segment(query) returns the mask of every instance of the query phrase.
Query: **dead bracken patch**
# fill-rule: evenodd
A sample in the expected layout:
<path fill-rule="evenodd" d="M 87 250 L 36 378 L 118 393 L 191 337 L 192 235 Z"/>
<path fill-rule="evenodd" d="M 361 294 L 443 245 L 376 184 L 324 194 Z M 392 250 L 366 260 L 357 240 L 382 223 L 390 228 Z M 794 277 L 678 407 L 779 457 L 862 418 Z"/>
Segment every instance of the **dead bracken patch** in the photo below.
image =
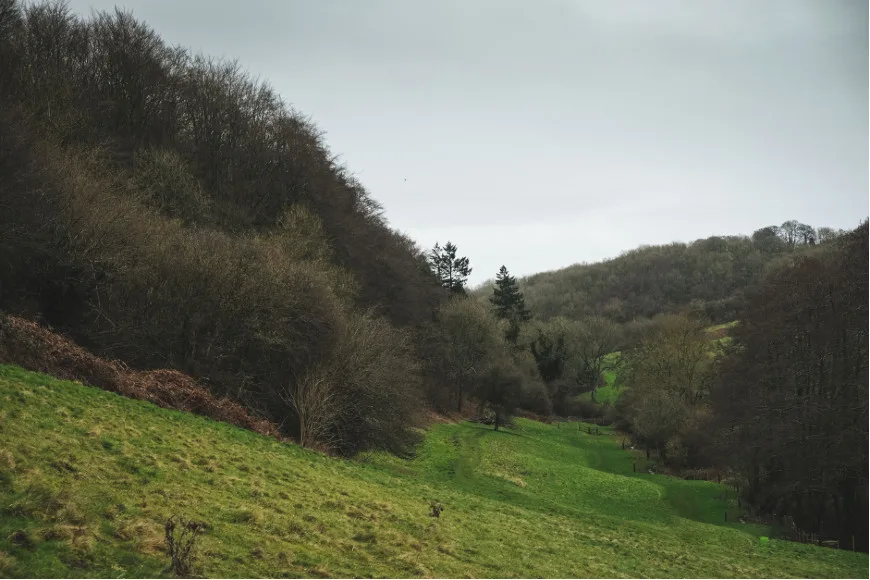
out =
<path fill-rule="evenodd" d="M 74 380 L 131 398 L 149 401 L 161 407 L 193 413 L 248 429 L 267 436 L 279 437 L 278 429 L 269 421 L 252 416 L 242 405 L 228 398 L 218 398 L 189 376 L 174 370 L 134 371 L 119 361 L 109 361 L 96 356 L 64 337 L 31 321 L 0 313 L 0 363 L 17 365 L 27 370 L 45 373 L 61 379 Z"/>

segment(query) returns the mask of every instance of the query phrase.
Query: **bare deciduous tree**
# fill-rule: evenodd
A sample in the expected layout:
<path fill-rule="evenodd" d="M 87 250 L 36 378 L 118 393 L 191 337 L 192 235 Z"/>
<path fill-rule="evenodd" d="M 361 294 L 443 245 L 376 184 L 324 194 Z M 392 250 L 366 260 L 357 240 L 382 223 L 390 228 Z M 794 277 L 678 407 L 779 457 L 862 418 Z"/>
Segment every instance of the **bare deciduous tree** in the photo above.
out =
<path fill-rule="evenodd" d="M 500 356 L 506 346 L 501 329 L 490 311 L 478 301 L 470 299 L 456 299 L 444 306 L 439 313 L 439 322 L 445 354 L 446 373 L 454 386 L 454 400 L 458 412 L 462 410 L 463 401 L 475 377 L 486 371 L 490 361 L 495 357 Z"/>
<path fill-rule="evenodd" d="M 335 423 L 342 414 L 341 406 L 345 403 L 341 400 L 331 379 L 326 373 L 313 369 L 307 373 L 303 379 L 282 389 L 281 395 L 286 404 L 296 413 L 298 420 L 299 444 L 305 447 L 331 451 L 339 442 Z"/>
<path fill-rule="evenodd" d="M 600 385 L 602 374 L 605 370 L 609 370 L 606 360 L 607 355 L 616 350 L 621 339 L 620 328 L 610 320 L 604 317 L 587 317 L 569 331 L 569 344 L 574 362 L 574 377 L 583 389 L 591 392 L 591 397 L 594 402 L 596 390 Z"/>

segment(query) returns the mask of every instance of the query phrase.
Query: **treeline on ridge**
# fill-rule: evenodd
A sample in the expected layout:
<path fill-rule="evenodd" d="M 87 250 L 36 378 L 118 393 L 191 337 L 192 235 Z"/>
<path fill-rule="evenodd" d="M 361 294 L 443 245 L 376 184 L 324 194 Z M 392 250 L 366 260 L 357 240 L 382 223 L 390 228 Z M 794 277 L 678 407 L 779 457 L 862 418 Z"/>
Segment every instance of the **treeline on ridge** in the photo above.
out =
<path fill-rule="evenodd" d="M 618 323 L 650 318 L 660 313 L 675 313 L 688 307 L 700 312 L 715 323 L 734 321 L 744 301 L 744 290 L 758 283 L 765 273 L 782 265 L 794 256 L 828 243 L 845 232 L 826 227 L 815 228 L 791 219 L 780 226 L 771 226 L 759 229 L 750 236 L 715 236 L 693 242 L 641 247 L 609 260 L 592 264 L 580 264 L 553 271 L 539 273 L 520 279 L 520 285 L 529 306 L 540 320 L 562 317 L 576 320 L 595 315 L 604 316 Z"/>

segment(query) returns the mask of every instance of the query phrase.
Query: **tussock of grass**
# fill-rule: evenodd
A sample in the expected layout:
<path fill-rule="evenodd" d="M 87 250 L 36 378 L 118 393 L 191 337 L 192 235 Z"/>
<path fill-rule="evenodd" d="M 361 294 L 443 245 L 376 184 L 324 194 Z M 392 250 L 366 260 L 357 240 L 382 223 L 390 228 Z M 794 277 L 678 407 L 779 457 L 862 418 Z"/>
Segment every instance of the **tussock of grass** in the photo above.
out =
<path fill-rule="evenodd" d="M 10 573 L 16 566 L 16 559 L 5 552 L 0 551 L 0 573 Z"/>
<path fill-rule="evenodd" d="M 471 423 L 435 425 L 411 461 L 374 452 L 356 461 L 337 460 L 224 424 L 12 367 L 0 367 L 0 406 L 7 415 L 0 432 L 0 466 L 7 477 L 0 490 L 0 572 L 9 576 L 50 577 L 77 576 L 163 576 L 168 565 L 162 525 L 173 513 L 207 522 L 207 532 L 199 538 L 199 575 L 227 577 L 507 577 L 640 577 L 866 577 L 868 556 L 773 540 L 763 549 L 757 538 L 768 530 L 723 521 L 724 512 L 737 513 L 732 491 L 709 482 L 683 480 L 632 472 L 632 458 L 612 436 L 590 436 L 576 428 L 562 429 L 519 419 L 518 429 L 499 432 Z M 430 517 L 433 500 L 446 506 L 438 518 Z"/>

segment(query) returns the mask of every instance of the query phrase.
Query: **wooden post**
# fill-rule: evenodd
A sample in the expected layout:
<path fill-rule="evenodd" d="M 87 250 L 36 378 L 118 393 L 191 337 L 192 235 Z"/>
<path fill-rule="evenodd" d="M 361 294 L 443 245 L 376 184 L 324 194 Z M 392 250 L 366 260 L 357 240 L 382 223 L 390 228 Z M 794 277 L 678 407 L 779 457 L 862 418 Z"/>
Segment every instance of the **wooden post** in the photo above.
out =
<path fill-rule="evenodd" d="M 726 522 L 728 521 L 727 516 L 727 509 L 724 514 L 724 521 Z"/>
<path fill-rule="evenodd" d="M 636 472 L 636 462 L 633 462 L 633 473 Z"/>
<path fill-rule="evenodd" d="M 855 538 L 854 533 L 851 537 L 852 548 L 853 552 L 856 551 L 855 546 Z"/>

